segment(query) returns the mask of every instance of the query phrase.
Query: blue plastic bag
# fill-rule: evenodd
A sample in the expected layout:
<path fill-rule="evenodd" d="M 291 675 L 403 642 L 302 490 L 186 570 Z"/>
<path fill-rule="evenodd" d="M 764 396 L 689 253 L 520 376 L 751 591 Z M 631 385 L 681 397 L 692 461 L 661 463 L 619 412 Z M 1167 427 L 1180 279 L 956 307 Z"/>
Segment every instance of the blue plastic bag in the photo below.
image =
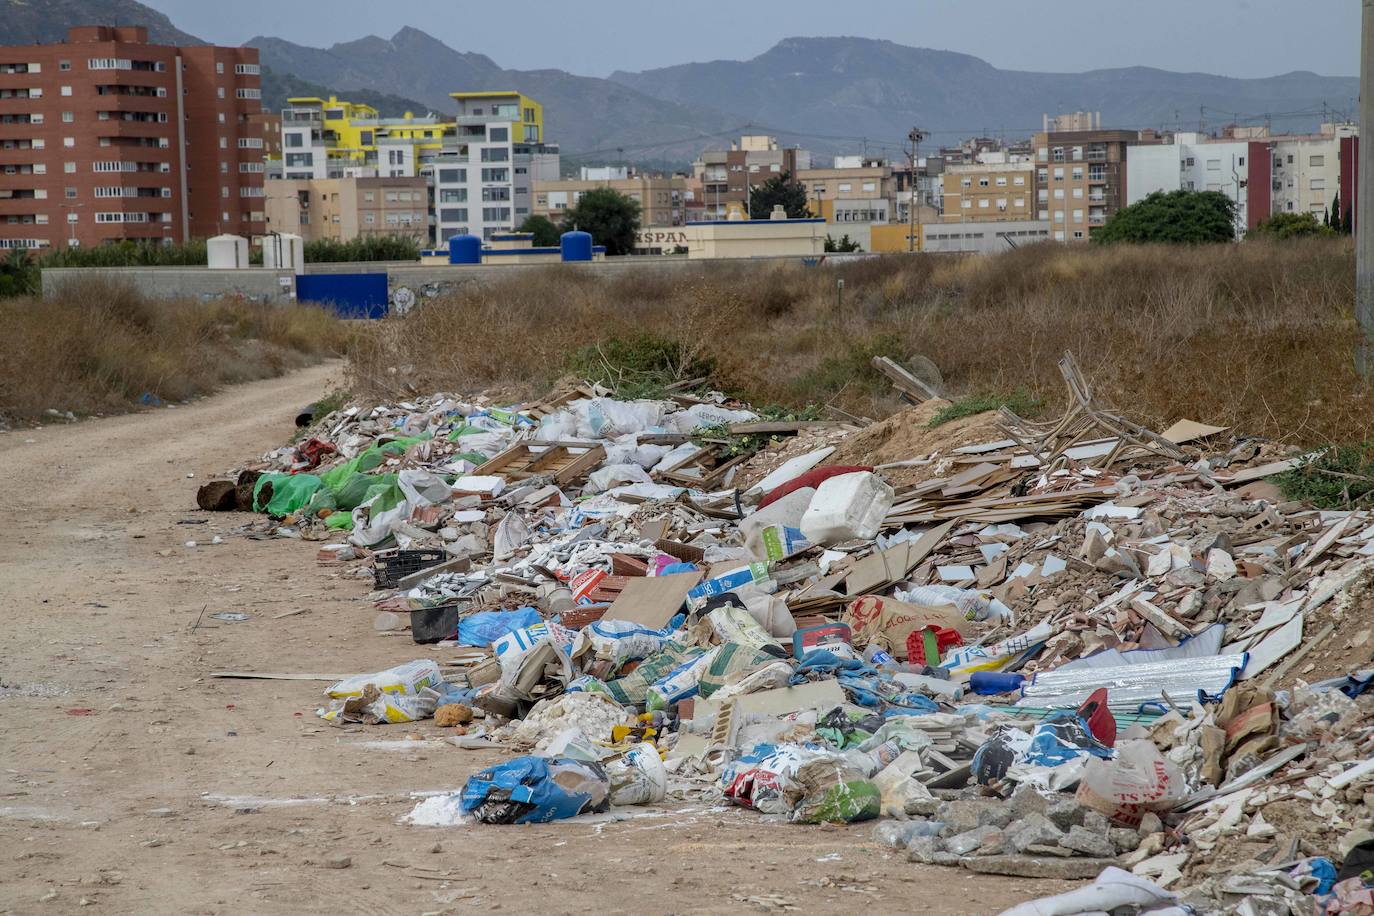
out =
<path fill-rule="evenodd" d="M 532 626 L 543 621 L 539 613 L 534 607 L 523 607 L 512 611 L 494 611 L 480 612 L 461 619 L 458 625 L 458 643 L 462 645 L 485 648 L 509 633 Z"/>
<path fill-rule="evenodd" d="M 460 805 L 463 813 L 483 823 L 496 824 L 545 823 L 586 813 L 603 812 L 609 808 L 610 781 L 598 764 L 570 759 L 522 756 L 488 768 L 470 777 L 463 788 Z"/>

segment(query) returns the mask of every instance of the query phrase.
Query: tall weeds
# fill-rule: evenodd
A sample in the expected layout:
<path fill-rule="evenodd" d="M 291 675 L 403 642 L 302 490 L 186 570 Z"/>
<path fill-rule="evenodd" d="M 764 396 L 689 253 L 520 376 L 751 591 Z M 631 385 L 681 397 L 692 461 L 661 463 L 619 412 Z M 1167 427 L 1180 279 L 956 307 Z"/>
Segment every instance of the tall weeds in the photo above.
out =
<path fill-rule="evenodd" d="M 210 302 L 152 300 L 116 280 L 83 280 L 68 282 L 56 296 L 44 299 L 22 298 L 0 302 L 0 414 L 9 419 L 35 418 L 50 408 L 79 413 L 124 410 L 146 395 L 166 402 L 211 392 L 220 385 L 269 377 L 343 351 L 354 332 L 323 309 L 305 306 L 280 307 L 225 300 Z"/>
<path fill-rule="evenodd" d="M 855 413 L 878 417 L 899 407 L 886 382 L 868 367 L 872 355 L 925 355 L 941 369 L 951 395 L 1024 391 L 1056 410 L 1065 395 L 1055 363 L 1065 350 L 1074 351 L 1102 400 L 1155 427 L 1186 416 L 1300 444 L 1357 438 L 1374 425 L 1374 400 L 1353 371 L 1354 256 L 1348 238 L 1217 246 L 1034 246 L 992 257 L 881 257 L 829 267 L 753 263 L 672 270 L 637 269 L 606 278 L 562 266 L 519 275 L 432 302 L 404 319 L 387 320 L 352 353 L 353 389 L 387 396 L 434 389 L 468 390 L 497 385 L 534 395 L 571 367 L 571 354 L 589 346 L 648 334 L 673 342 L 715 365 L 714 383 L 755 402 L 793 406 L 831 403 Z"/>

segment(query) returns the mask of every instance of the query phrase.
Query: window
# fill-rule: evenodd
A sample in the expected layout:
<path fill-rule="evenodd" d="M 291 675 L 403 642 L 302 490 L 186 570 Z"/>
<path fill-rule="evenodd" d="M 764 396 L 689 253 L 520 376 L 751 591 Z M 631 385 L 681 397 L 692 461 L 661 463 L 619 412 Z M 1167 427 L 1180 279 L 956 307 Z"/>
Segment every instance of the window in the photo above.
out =
<path fill-rule="evenodd" d="M 1082 199 L 1084 196 L 1084 189 L 1081 187 L 1076 187 L 1072 189 L 1072 197 L 1075 199 Z"/>
<path fill-rule="evenodd" d="M 287 133 L 284 138 L 284 146 L 287 148 L 300 148 L 304 147 L 304 135 L 300 133 Z"/>
<path fill-rule="evenodd" d="M 1038 190 L 1038 198 L 1040 202 L 1047 202 L 1049 198 L 1049 193 L 1048 189 L 1042 189 L 1044 188 Z"/>
<path fill-rule="evenodd" d="M 990 203 L 989 199 L 985 198 L 981 198 L 978 202 L 978 207 L 981 209 L 990 209 Z"/>
<path fill-rule="evenodd" d="M 1325 190 L 1325 182 L 1324 178 L 1312 178 L 1310 181 L 1310 190 Z"/>
<path fill-rule="evenodd" d="M 997 208 L 1000 210 L 1006 210 L 1008 206 L 1008 198 L 998 198 L 997 201 Z"/>
<path fill-rule="evenodd" d="M 496 148 L 482 148 L 481 153 L 481 162 L 504 162 L 509 161 L 509 149 L 504 147 L 498 147 Z"/>
<path fill-rule="evenodd" d="M 222 75 L 225 71 L 223 62 L 216 62 L 216 73 Z"/>
<path fill-rule="evenodd" d="M 1056 210 L 1053 214 L 1053 218 L 1055 222 L 1065 222 L 1065 211 L 1061 210 Z"/>
<path fill-rule="evenodd" d="M 1311 155 L 1309 159 L 1309 166 L 1315 168 L 1324 167 L 1324 155 Z"/>
<path fill-rule="evenodd" d="M 65 137 L 63 140 L 63 144 L 64 148 L 75 148 L 75 138 L 71 137 Z"/>
<path fill-rule="evenodd" d="M 482 189 L 482 198 L 484 202 L 497 202 L 510 200 L 510 189 L 506 187 L 490 187 Z"/>
<path fill-rule="evenodd" d="M 509 128 L 505 127 L 497 127 L 493 126 L 488 129 L 488 137 L 491 142 L 507 142 L 509 139 Z"/>
<path fill-rule="evenodd" d="M 1053 195 L 1055 200 L 1061 200 L 1065 199 L 1065 190 L 1062 188 L 1054 189 Z"/>
<path fill-rule="evenodd" d="M 1062 230 L 1058 230 L 1054 232 L 1054 240 L 1058 242 L 1063 242 L 1065 239 L 1065 234 Z"/>
<path fill-rule="evenodd" d="M 59 63 L 59 70 L 64 71 L 71 71 L 71 62 L 68 60 L 61 60 Z"/>
<path fill-rule="evenodd" d="M 235 75 L 261 75 L 260 65 L 254 64 L 235 64 Z"/>
<path fill-rule="evenodd" d="M 1065 169 L 1062 167 L 1056 167 L 1054 170 L 1054 181 L 1060 181 L 1064 180 L 1065 174 Z"/>
<path fill-rule="evenodd" d="M 846 193 L 852 191 L 852 185 L 849 183 L 841 183 L 837 186 L 840 193 Z"/>
<path fill-rule="evenodd" d="M 219 139 L 219 145 L 221 149 L 227 149 L 227 138 L 222 136 Z"/>
<path fill-rule="evenodd" d="M 483 218 L 484 222 L 493 222 L 508 221 L 511 216 L 511 209 L 507 207 L 489 207 L 483 209 Z"/>
<path fill-rule="evenodd" d="M 967 177 L 961 179 L 961 187 L 966 188 L 972 188 L 972 179 Z"/>
<path fill-rule="evenodd" d="M 990 186 L 989 178 L 984 177 L 979 179 L 979 188 L 986 188 Z"/>
<path fill-rule="evenodd" d="M 997 187 L 1005 187 L 1009 184 L 1006 176 L 997 176 L 995 182 Z"/>
<path fill-rule="evenodd" d="M 1082 223 L 1084 219 L 1083 209 L 1074 209 L 1073 212 L 1073 222 L 1078 223 Z"/>
<path fill-rule="evenodd" d="M 1048 182 L 1048 169 L 1042 167 L 1037 170 L 1037 180 L 1042 183 Z"/>
<path fill-rule="evenodd" d="M 263 149 L 263 140 L 260 138 L 240 138 L 237 142 L 238 148 L 243 149 Z"/>
<path fill-rule="evenodd" d="M 64 97 L 72 97 L 72 86 L 60 86 L 60 95 Z"/>
<path fill-rule="evenodd" d="M 78 195 L 78 189 L 74 187 L 67 187 L 64 192 L 66 199 L 76 199 Z"/>
<path fill-rule="evenodd" d="M 238 88 L 236 91 L 236 98 L 243 100 L 261 100 L 261 90 L 256 88 Z"/>
<path fill-rule="evenodd" d="M 439 217 L 441 222 L 449 223 L 456 222 L 466 222 L 468 218 L 468 210 L 465 208 L 441 208 L 439 212 Z"/>
<path fill-rule="evenodd" d="M 1244 167 L 1246 163 L 1246 160 L 1244 156 L 1238 157 L 1238 166 Z"/>
<path fill-rule="evenodd" d="M 1082 167 L 1073 167 L 1071 176 L 1072 180 L 1079 181 L 1083 179 L 1084 172 Z"/>
<path fill-rule="evenodd" d="M 1048 148 L 1042 147 L 1038 149 L 1037 156 L 1040 161 L 1047 161 L 1048 157 Z"/>
<path fill-rule="evenodd" d="M 224 87 L 217 87 L 217 94 L 219 99 L 225 99 L 226 96 Z"/>
<path fill-rule="evenodd" d="M 876 191 L 876 182 L 863 182 L 862 188 L 864 192 L 872 192 Z"/>
<path fill-rule="evenodd" d="M 1082 240 L 1084 237 L 1084 232 L 1081 230 L 1075 230 L 1073 233 L 1073 238 L 1076 240 Z"/>
<path fill-rule="evenodd" d="M 61 116 L 63 123 L 74 123 L 74 112 L 63 112 Z"/>
<path fill-rule="evenodd" d="M 76 162 L 64 162 L 64 173 L 71 174 L 76 172 Z"/>
<path fill-rule="evenodd" d="M 1056 162 L 1061 162 L 1065 161 L 1065 152 L 1063 147 L 1056 147 L 1052 149 L 1052 160 Z"/>
<path fill-rule="evenodd" d="M 484 182 L 505 182 L 509 181 L 509 170 L 505 168 L 483 168 L 481 171 L 481 180 Z"/>
<path fill-rule="evenodd" d="M 971 209 L 973 205 L 972 201 L 964 198 L 961 202 L 961 209 Z"/>
<path fill-rule="evenodd" d="M 466 182 L 467 178 L 465 169 L 448 169 L 439 169 L 439 179 L 440 183 L 462 183 Z"/>

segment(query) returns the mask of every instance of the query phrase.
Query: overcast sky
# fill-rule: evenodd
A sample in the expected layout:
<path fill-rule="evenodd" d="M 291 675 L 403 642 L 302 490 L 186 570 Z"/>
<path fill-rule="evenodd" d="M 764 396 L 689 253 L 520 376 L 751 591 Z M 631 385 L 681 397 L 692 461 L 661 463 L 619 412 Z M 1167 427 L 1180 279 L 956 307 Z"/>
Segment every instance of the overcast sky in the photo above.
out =
<path fill-rule="evenodd" d="M 389 37 L 406 24 L 422 29 L 456 49 L 487 54 L 503 67 L 520 69 L 557 68 L 599 77 L 617 69 L 638 70 L 686 62 L 754 57 L 783 37 L 853 35 L 973 54 L 1001 68 L 1064 72 L 1135 64 L 1253 78 L 1304 69 L 1331 76 L 1354 76 L 1358 71 L 1360 0 L 1058 0 L 1050 4 L 1013 0 L 742 0 L 683 3 L 610 0 L 495 2 L 488 0 L 422 0 L 406 3 L 380 3 L 374 0 L 143 0 L 169 15 L 181 29 L 216 43 L 238 44 L 260 33 L 319 48 L 373 34 Z"/>

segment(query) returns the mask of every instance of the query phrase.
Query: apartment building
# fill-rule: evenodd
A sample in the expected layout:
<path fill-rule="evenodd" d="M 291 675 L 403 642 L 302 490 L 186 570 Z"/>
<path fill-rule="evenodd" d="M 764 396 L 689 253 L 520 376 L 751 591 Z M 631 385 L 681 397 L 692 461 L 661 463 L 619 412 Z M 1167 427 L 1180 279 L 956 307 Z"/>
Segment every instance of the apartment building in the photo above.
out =
<path fill-rule="evenodd" d="M 93 26 L 71 28 L 64 43 L 0 47 L 0 249 L 92 245 L 125 239 L 177 242 L 226 232 L 249 236 L 263 233 L 263 138 L 256 118 L 262 107 L 257 50 L 211 46 L 183 47 L 148 44 L 147 28 Z"/>
<path fill-rule="evenodd" d="M 1129 150 L 1127 165 L 1127 205 L 1135 203 L 1154 192 L 1179 190 L 1220 192 L 1233 201 L 1236 212 L 1235 229 L 1237 237 L 1267 218 L 1271 211 L 1271 191 L 1268 176 L 1270 165 L 1270 144 L 1269 140 L 1217 139 L 1194 133 L 1184 132 L 1173 135 L 1172 142 L 1134 145 Z"/>
<path fill-rule="evenodd" d="M 534 181 L 556 181 L 560 174 L 558 146 L 544 143 L 542 106 L 534 100 L 515 91 L 451 93 L 458 109 L 455 134 L 445 141 L 441 154 L 432 163 L 436 216 L 436 243 L 442 247 L 454 235 L 473 234 L 487 240 L 516 227 L 534 211 Z"/>
<path fill-rule="evenodd" d="M 830 168 L 811 168 L 799 170 L 795 175 L 807 192 L 810 210 L 813 215 L 825 218 L 828 223 L 887 223 L 895 217 L 896 182 L 892 168 L 885 160 L 858 156 L 836 156 Z"/>
<path fill-rule="evenodd" d="M 374 106 L 342 100 L 332 96 L 328 99 L 313 97 L 294 97 L 287 100 L 290 107 L 281 112 L 281 145 L 283 149 L 283 177 L 289 179 L 321 179 L 355 177 L 414 177 L 442 153 L 445 141 L 456 133 L 456 122 L 431 115 L 417 116 L 408 111 L 402 118 L 383 118 Z"/>
<path fill-rule="evenodd" d="M 1127 187 L 1127 147 L 1139 139 L 1136 131 L 1088 129 L 1053 129 L 1037 133 L 1031 142 L 1035 152 L 1036 219 L 1050 221 L 1052 240 L 1072 243 L 1089 241 L 1093 231 L 1105 224 L 1108 218 L 1125 204 Z M 1062 127 L 1063 115 L 1052 127 Z"/>
<path fill-rule="evenodd" d="M 427 245 L 430 241 L 429 184 L 425 177 L 359 177 L 324 179 L 287 179 L 266 181 L 267 231 L 300 235 L 306 242 L 318 240 L 350 241 L 356 238 L 370 236 L 410 235 Z"/>
<path fill-rule="evenodd" d="M 909 223 L 912 198 L 912 182 L 916 185 L 916 201 L 919 209 L 939 211 L 943 209 L 943 174 L 948 164 L 942 156 L 924 156 L 918 158 L 914 175 L 909 161 L 893 165 L 893 173 L 896 209 L 895 218 L 897 222 Z"/>
<path fill-rule="evenodd" d="M 801 171 L 812 169 L 811 153 L 805 149 L 780 147 L 775 137 L 764 135 L 745 135 L 726 150 L 706 150 L 694 164 L 688 221 L 708 221 L 725 219 L 732 205 L 747 212 L 750 188 L 784 172 L 797 176 Z"/>
<path fill-rule="evenodd" d="M 997 222 L 1036 219 L 1035 166 L 1030 160 L 1012 161 L 1003 153 L 986 153 L 987 161 L 947 166 L 943 176 L 943 193 L 944 209 L 941 219 L 944 223 Z"/>
<path fill-rule="evenodd" d="M 611 188 L 639 203 L 642 228 L 681 226 L 685 220 L 686 179 L 682 176 L 670 176 L 635 174 L 625 167 L 583 168 L 577 179 L 534 180 L 532 184 L 534 200 L 531 213 L 546 217 L 558 224 L 568 209 L 576 205 L 582 194 L 597 188 Z"/>
<path fill-rule="evenodd" d="M 1320 133 L 1308 135 L 1280 135 L 1272 138 L 1270 187 L 1272 194 L 1272 212 L 1309 212 L 1323 222 L 1329 217 L 1332 203 L 1338 198 L 1342 221 L 1348 211 L 1353 217 L 1359 140 L 1357 124 L 1322 124 Z"/>

